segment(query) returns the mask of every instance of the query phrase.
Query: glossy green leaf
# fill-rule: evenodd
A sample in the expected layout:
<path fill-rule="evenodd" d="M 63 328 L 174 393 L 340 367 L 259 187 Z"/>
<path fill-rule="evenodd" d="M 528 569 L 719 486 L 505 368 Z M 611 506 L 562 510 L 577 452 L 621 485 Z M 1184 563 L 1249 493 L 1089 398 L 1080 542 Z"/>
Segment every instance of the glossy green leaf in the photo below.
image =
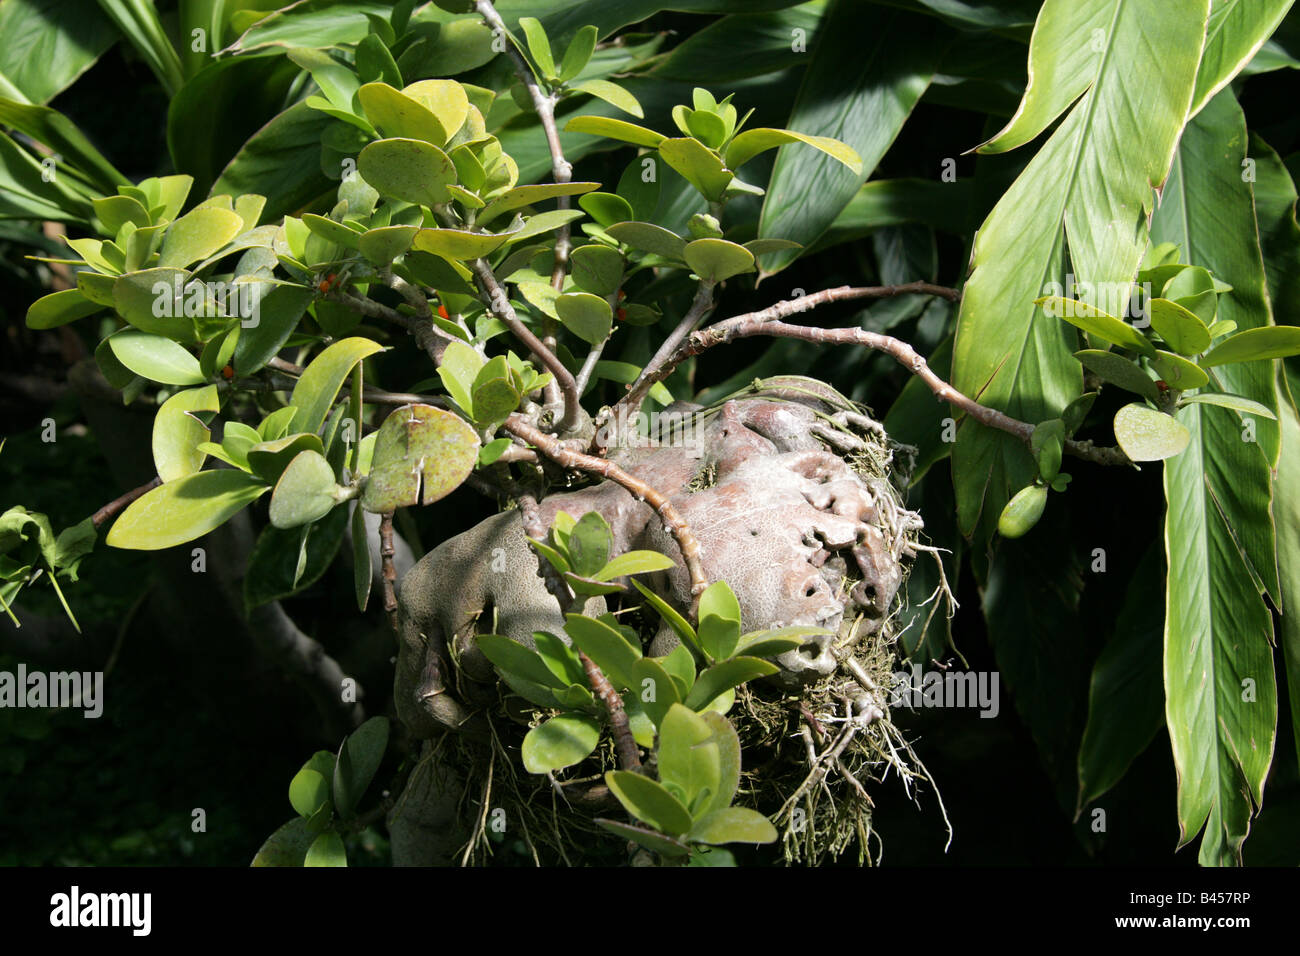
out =
<path fill-rule="evenodd" d="M 260 533 L 249 558 L 243 582 L 244 609 L 251 610 L 273 601 L 296 595 L 319 580 L 334 562 L 342 543 L 347 524 L 347 508 L 337 508 L 320 520 L 306 526 L 283 530 L 268 524 Z"/>
<path fill-rule="evenodd" d="M 694 710 L 701 710 L 723 694 L 751 680 L 777 673 L 778 668 L 770 662 L 756 658 L 738 656 L 715 664 L 701 672 L 686 698 L 685 705 Z"/>
<path fill-rule="evenodd" d="M 635 219 L 631 203 L 621 195 L 600 191 L 587 194 L 580 198 L 579 205 L 601 226 L 607 229 L 613 225 Z"/>
<path fill-rule="evenodd" d="M 592 78 L 572 85 L 573 89 L 596 97 L 624 112 L 639 118 L 644 118 L 644 112 L 637 98 L 624 87 L 606 80 Z"/>
<path fill-rule="evenodd" d="M 1203 387 L 1209 382 L 1208 375 L 1201 367 L 1185 358 L 1163 350 L 1159 350 L 1150 364 L 1156 373 L 1171 389 L 1184 390 Z"/>
<path fill-rule="evenodd" d="M 557 675 L 538 652 L 502 635 L 483 634 L 476 637 L 476 643 L 486 657 L 503 672 L 517 675 L 544 687 L 563 688 L 571 683 L 567 674 Z"/>
<path fill-rule="evenodd" d="M 710 202 L 721 201 L 724 192 L 735 177 L 714 153 L 694 138 L 673 138 L 663 140 L 659 145 L 659 153 L 664 162 L 687 180 Z"/>
<path fill-rule="evenodd" d="M 585 514 L 576 522 L 568 535 L 567 548 L 573 572 L 583 577 L 593 577 L 606 565 L 613 542 L 612 533 L 608 524 L 599 512 L 592 511 Z"/>
<path fill-rule="evenodd" d="M 1210 346 L 1211 338 L 1209 330 L 1199 316 L 1176 302 L 1156 297 L 1149 302 L 1151 326 L 1175 352 L 1187 356 L 1198 355 Z"/>
<path fill-rule="evenodd" d="M 445 186 L 456 181 L 456 169 L 449 157 L 437 146 L 412 138 L 389 138 L 372 143 L 365 147 L 358 156 L 358 170 L 363 178 L 385 196 L 425 206 L 431 206 L 448 202 L 451 197 Z"/>
<path fill-rule="evenodd" d="M 305 767 L 298 772 L 290 783 L 289 794 L 290 804 L 303 817 L 310 817 L 330 799 L 330 788 L 325 776 L 316 769 Z"/>
<path fill-rule="evenodd" d="M 516 186 L 489 202 L 476 219 L 477 225 L 484 226 L 502 213 L 533 205 L 556 197 L 580 195 L 598 189 L 600 184 L 593 182 L 572 182 L 568 183 L 547 183 Z"/>
<path fill-rule="evenodd" d="M 304 867 L 347 867 L 346 849 L 342 839 L 334 830 L 328 830 L 319 834 L 308 849 L 303 862 Z"/>
<path fill-rule="evenodd" d="M 626 810 L 639 820 L 671 836 L 682 836 L 691 829 L 692 821 L 688 809 L 661 784 L 645 776 L 627 771 L 610 771 L 605 774 L 606 783 Z"/>
<path fill-rule="evenodd" d="M 810 136 L 790 130 L 766 128 L 757 128 L 740 132 L 727 147 L 725 155 L 727 166 L 735 171 L 761 152 L 790 143 L 801 143 L 814 147 L 839 162 L 856 175 L 861 175 L 863 171 L 862 159 L 851 146 L 829 137 Z"/>
<path fill-rule="evenodd" d="M 1028 60 L 1028 82 L 1016 113 L 999 132 L 979 147 L 980 153 L 999 153 L 1022 146 L 1038 136 L 1096 82 L 1104 51 L 1091 39 L 1113 28 L 1115 0 L 1083 0 L 1079 2 L 1047 1 L 1038 15 L 1030 42 Z"/>
<path fill-rule="evenodd" d="M 324 456 L 314 450 L 305 450 L 298 453 L 285 469 L 274 489 L 270 505 L 270 521 L 275 527 L 285 529 L 297 527 L 317 520 L 330 512 L 339 502 L 333 470 Z"/>
<path fill-rule="evenodd" d="M 1134 461 L 1150 461 L 1167 459 L 1177 455 L 1186 449 L 1191 437 L 1187 428 L 1171 416 L 1135 403 L 1124 406 L 1115 416 L 1114 429 L 1118 443 L 1127 456 Z"/>
<path fill-rule="evenodd" d="M 376 265 L 387 265 L 410 248 L 418 227 L 411 225 L 396 225 L 376 228 L 369 230 L 360 237 L 359 248 L 369 261 Z"/>
<path fill-rule="evenodd" d="M 480 439 L 470 426 L 453 413 L 426 405 L 412 404 L 393 409 L 378 431 L 370 473 L 361 500 L 365 509 L 379 513 L 391 512 L 397 507 L 432 503 L 448 495 L 460 485 L 476 465 Z"/>
<path fill-rule="evenodd" d="M 763 844 L 775 842 L 778 838 L 777 830 L 768 819 L 758 812 L 740 807 L 729 807 L 713 811 L 698 821 L 688 835 L 691 841 L 709 844 L 744 843 Z"/>
<path fill-rule="evenodd" d="M 1270 409 L 1261 403 L 1236 395 L 1225 393 L 1208 392 L 1184 397 L 1180 400 L 1180 404 L 1207 404 L 1231 409 L 1245 414 L 1256 415 L 1272 420 L 1276 420 L 1278 416 Z"/>
<path fill-rule="evenodd" d="M 619 242 L 638 250 L 652 253 L 673 261 L 684 261 L 686 243 L 680 236 L 660 226 L 646 222 L 622 222 L 607 227 L 608 234 Z"/>
<path fill-rule="evenodd" d="M 1089 333 L 1117 345 L 1150 357 L 1155 356 L 1155 349 L 1148 339 L 1126 322 L 1086 303 L 1057 296 L 1046 296 L 1034 301 L 1036 305 L 1040 305 L 1046 315 L 1059 318 Z"/>
<path fill-rule="evenodd" d="M 699 625 L 698 634 L 701 647 L 715 660 L 725 659 L 734 652 L 741 636 L 741 610 L 735 594 L 725 581 L 717 581 L 707 587 L 700 597 L 698 612 Z"/>
<path fill-rule="evenodd" d="M 1208 21 L 1206 42 L 1196 79 L 1196 85 L 1190 115 L 1194 116 L 1207 105 L 1214 95 L 1231 81 L 1251 60 L 1282 21 L 1291 7 L 1291 0 L 1226 0 L 1215 4 Z"/>
<path fill-rule="evenodd" d="M 617 119 L 600 116 L 579 116 L 569 120 L 563 129 L 568 132 L 584 133 L 613 139 L 639 146 L 654 148 L 658 147 L 667 139 L 663 135 L 648 129 Z"/>
<path fill-rule="evenodd" d="M 597 817 L 593 822 L 612 833 L 662 856 L 671 859 L 686 857 L 691 853 L 691 848 L 681 841 L 644 827 Z"/>
<path fill-rule="evenodd" d="M 684 254 L 687 263 L 701 279 L 714 283 L 719 282 L 738 274 L 754 271 L 754 255 L 743 246 L 719 238 L 701 238 L 686 244 Z"/>
<path fill-rule="evenodd" d="M 566 619 L 566 631 L 574 644 L 596 663 L 618 690 L 634 686 L 635 672 L 634 663 L 642 657 L 641 649 L 633 645 L 618 632 L 602 621 L 575 614 L 567 614 Z"/>
<path fill-rule="evenodd" d="M 27 327 L 34 329 L 49 329 L 64 325 L 100 311 L 104 308 L 102 303 L 87 298 L 79 289 L 66 289 L 40 297 L 29 307 L 26 317 Z"/>
<path fill-rule="evenodd" d="M 659 780 L 665 787 L 679 796 L 685 806 L 694 811 L 703 801 L 710 801 L 721 789 L 721 760 L 718 746 L 713 740 L 714 732 L 710 724 L 692 710 L 680 704 L 673 704 L 668 707 L 659 730 L 658 760 Z"/>
<path fill-rule="evenodd" d="M 318 835 L 310 830 L 305 819 L 301 817 L 297 817 L 277 829 L 261 846 L 250 865 L 254 867 L 302 867 L 305 854 Z"/>
<path fill-rule="evenodd" d="M 341 816 L 350 817 L 359 808 L 361 800 L 370 784 L 382 761 L 389 740 L 389 723 L 387 717 L 377 716 L 367 720 L 344 739 L 334 769 L 332 784 L 333 801 Z"/>
<path fill-rule="evenodd" d="M 579 289 L 600 297 L 608 297 L 617 292 L 622 282 L 624 264 L 622 255 L 615 249 L 608 246 L 593 243 L 575 248 L 570 255 L 571 275 Z"/>
<path fill-rule="evenodd" d="M 640 592 L 685 645 L 697 651 L 701 650 L 696 633 L 687 620 L 675 609 L 652 591 L 633 578 L 632 582 L 634 586 Z"/>
<path fill-rule="evenodd" d="M 197 358 L 179 344 L 168 339 L 134 329 L 124 329 L 113 335 L 108 341 L 114 355 L 122 365 L 144 378 L 165 384 L 180 385 L 202 384 L 204 380 Z"/>
<path fill-rule="evenodd" d="M 581 72 L 590 60 L 598 40 L 598 28 L 593 25 L 587 25 L 578 31 L 570 41 L 564 53 L 557 77 L 562 81 L 571 80 Z"/>
<path fill-rule="evenodd" d="M 159 550 L 188 542 L 214 529 L 269 490 L 269 486 L 243 471 L 221 469 L 205 471 L 171 481 L 154 488 L 130 504 L 117 519 L 105 539 L 110 546 L 136 550 Z"/>
<path fill-rule="evenodd" d="M 279 480 L 285 470 L 300 452 L 309 450 L 324 455 L 324 449 L 320 437 L 313 433 L 298 433 L 283 436 L 279 438 L 252 444 L 245 453 L 246 459 L 254 474 L 266 481 L 273 484 Z"/>
<path fill-rule="evenodd" d="M 218 412 L 219 406 L 216 385 L 207 386 L 178 392 L 161 405 L 154 421 L 152 436 L 152 452 L 157 474 L 165 483 L 198 472 L 201 468 L 206 456 L 196 446 L 210 438 L 210 430 L 194 412 Z"/>
<path fill-rule="evenodd" d="M 351 373 L 355 365 L 366 357 L 382 350 L 382 346 L 368 338 L 352 337 L 333 343 L 316 356 L 307 367 L 295 386 L 291 398 L 291 404 L 299 409 L 292 426 L 296 432 L 316 433 L 321 429 L 343 383 Z"/>
<path fill-rule="evenodd" d="M 86 5 L 77 0 L 21 0 L 0 5 L 0 34 L 7 39 L 0 51 L 0 72 L 33 103 L 45 103 L 61 92 L 93 65 L 99 57 L 117 41 L 120 35 L 111 20 L 94 5 Z"/>
<path fill-rule="evenodd" d="M 464 122 L 468 111 L 468 100 L 461 85 L 451 80 L 422 80 L 399 91 L 384 83 L 366 83 L 359 88 L 358 97 L 368 119 L 388 137 L 419 140 L 438 147 L 443 147 Z"/>
<path fill-rule="evenodd" d="M 607 301 L 602 297 L 586 292 L 560 294 L 555 300 L 555 308 L 561 322 L 567 329 L 591 345 L 598 345 L 608 337 L 612 328 L 613 313 Z"/>
<path fill-rule="evenodd" d="M 214 254 L 244 230 L 243 219 L 233 211 L 216 207 L 200 207 L 183 216 L 168 227 L 164 236 L 160 253 L 159 267 L 183 268 Z"/>
<path fill-rule="evenodd" d="M 298 328 L 299 323 L 315 296 L 312 289 L 300 286 L 276 285 L 257 299 L 255 320 L 241 329 L 231 360 L 236 373 L 242 376 L 250 375 L 262 368 L 278 353 L 290 336 Z"/>
<path fill-rule="evenodd" d="M 612 559 L 593 576 L 599 581 L 610 581 L 626 575 L 646 573 L 675 567 L 673 560 L 660 552 L 644 550 L 638 550 L 624 553 Z"/>
<path fill-rule="evenodd" d="M 480 258 L 489 254 L 501 246 L 511 236 L 504 234 L 478 233 L 448 228 L 426 228 L 418 231 L 413 241 L 413 245 L 416 249 L 451 260 L 468 260 Z"/>
<path fill-rule="evenodd" d="M 1085 367 L 1109 383 L 1142 396 L 1153 402 L 1158 401 L 1160 393 L 1153 379 L 1138 364 L 1115 353 L 1101 350 L 1083 350 L 1073 354 Z"/>
<path fill-rule="evenodd" d="M 1300 354 L 1300 326 L 1270 326 L 1255 328 L 1248 328 L 1222 341 L 1203 357 L 1201 364 L 1207 368 L 1231 363 L 1254 361 L 1285 357 Z"/>
<path fill-rule="evenodd" d="M 551 718 L 528 732 L 525 737 L 521 749 L 522 759 L 525 769 L 532 773 L 544 774 L 571 766 L 582 761 L 594 751 L 599 742 L 601 731 L 601 724 L 594 718 L 579 714 L 567 713 Z"/>

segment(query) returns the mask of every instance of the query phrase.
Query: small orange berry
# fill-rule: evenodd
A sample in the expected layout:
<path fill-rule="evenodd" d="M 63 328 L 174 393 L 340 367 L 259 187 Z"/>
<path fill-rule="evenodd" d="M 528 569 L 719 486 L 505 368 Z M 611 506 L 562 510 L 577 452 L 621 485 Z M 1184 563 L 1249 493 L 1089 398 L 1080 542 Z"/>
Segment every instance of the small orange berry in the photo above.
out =
<path fill-rule="evenodd" d="M 438 307 L 437 312 L 440 317 L 444 319 L 449 319 L 449 315 L 445 306 L 441 304 Z"/>
<path fill-rule="evenodd" d="M 221 373 L 225 379 L 230 380 L 235 376 L 235 371 L 232 365 L 228 364 L 223 368 Z"/>

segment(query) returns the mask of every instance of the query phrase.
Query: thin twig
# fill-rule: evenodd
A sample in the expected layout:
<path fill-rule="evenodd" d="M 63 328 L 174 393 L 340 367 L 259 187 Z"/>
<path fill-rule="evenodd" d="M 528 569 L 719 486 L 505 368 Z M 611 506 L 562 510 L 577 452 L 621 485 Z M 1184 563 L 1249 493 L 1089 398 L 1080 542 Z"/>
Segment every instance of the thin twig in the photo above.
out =
<path fill-rule="evenodd" d="M 619 694 L 598 666 L 584 653 L 580 651 L 579 655 L 593 693 L 605 706 L 615 743 L 615 749 L 622 769 L 637 773 L 643 772 L 636 742 L 631 731 L 628 717 Z"/>
<path fill-rule="evenodd" d="M 690 578 L 693 598 L 691 612 L 693 616 L 699 596 L 709 585 L 701 563 L 701 550 L 698 540 L 667 497 L 646 483 L 626 472 L 608 460 L 572 450 L 557 439 L 540 431 L 516 412 L 506 419 L 503 427 L 512 434 L 537 448 L 543 454 L 562 467 L 597 474 L 624 487 L 639 500 L 647 502 L 657 511 L 665 527 L 673 536 L 677 543 Z"/>
<path fill-rule="evenodd" d="M 527 91 L 543 129 L 551 157 L 553 181 L 557 183 L 569 183 L 572 177 L 572 166 L 565 157 L 559 139 L 554 113 L 557 97 L 552 93 L 544 92 L 536 81 L 533 71 L 511 38 L 503 21 L 490 0 L 476 0 L 476 10 L 491 30 L 505 41 L 506 51 L 513 61 L 515 73 Z M 552 286 L 558 290 L 562 289 L 570 247 L 570 227 L 567 223 L 557 229 L 552 278 Z M 570 209 L 570 197 L 563 196 L 557 198 L 557 210 Z"/>
<path fill-rule="evenodd" d="M 92 524 L 97 529 L 119 513 L 133 502 L 151 490 L 159 486 L 162 482 L 161 477 L 156 477 L 150 481 L 122 495 L 98 509 L 92 517 Z"/>
<path fill-rule="evenodd" d="M 998 410 L 984 406 L 955 389 L 930 369 L 924 358 L 909 344 L 893 337 L 855 327 L 835 329 L 792 325 L 779 319 L 828 303 L 852 299 L 877 298 L 909 293 L 940 295 L 955 302 L 957 290 L 923 283 L 912 283 L 907 285 L 878 287 L 838 287 L 796 299 L 779 302 L 766 309 L 726 319 L 691 334 L 659 369 L 643 383 L 644 390 L 664 378 L 682 362 L 713 347 L 753 336 L 785 337 L 821 344 L 853 344 L 889 354 L 912 373 L 921 378 L 940 401 L 948 402 L 982 424 L 1011 434 L 1026 442 L 1032 437 L 1035 425 L 1017 420 Z M 1127 456 L 1118 448 L 1098 446 L 1090 441 L 1068 440 L 1064 450 L 1077 457 L 1103 465 L 1132 465 Z M 634 397 L 630 394 L 618 404 L 628 403 Z"/>
<path fill-rule="evenodd" d="M 396 574 L 393 558 L 395 551 L 393 537 L 393 512 L 387 512 L 382 515 L 379 529 L 385 611 L 394 634 L 400 635 L 398 619 L 398 603 L 395 592 Z"/>
<path fill-rule="evenodd" d="M 672 371 L 679 362 L 665 369 L 684 338 L 693 330 L 711 308 L 714 283 L 701 281 L 691 306 L 676 328 L 664 341 L 638 377 L 627 395 L 618 404 L 626 408 L 628 420 L 634 419 L 651 387 Z"/>
<path fill-rule="evenodd" d="M 370 404 L 397 406 L 411 404 L 426 404 L 446 408 L 448 404 L 446 396 L 388 391 L 370 386 L 363 386 L 363 401 Z M 302 367 L 273 356 L 267 363 L 267 367 L 293 379 L 300 378 L 304 371 Z M 351 387 L 344 387 L 340 392 L 341 397 L 351 397 Z M 251 388 L 255 384 L 251 381 L 242 381 L 238 383 L 241 388 Z M 270 385 L 275 386 L 278 380 L 273 380 Z M 292 388 L 293 382 L 288 382 L 288 387 Z"/>
<path fill-rule="evenodd" d="M 940 296 L 955 302 L 961 297 L 958 290 L 923 282 L 915 282 L 901 285 L 870 287 L 840 286 L 792 299 L 780 301 L 762 310 L 741 315 L 716 323 L 701 332 L 731 327 L 736 324 L 769 322 L 813 309 L 819 306 L 849 300 L 893 297 L 905 294 L 923 294 Z M 685 360 L 697 353 L 688 342 L 662 359 L 656 355 L 628 394 L 618 402 L 615 412 L 621 407 L 637 410 L 652 386 L 666 378 Z"/>

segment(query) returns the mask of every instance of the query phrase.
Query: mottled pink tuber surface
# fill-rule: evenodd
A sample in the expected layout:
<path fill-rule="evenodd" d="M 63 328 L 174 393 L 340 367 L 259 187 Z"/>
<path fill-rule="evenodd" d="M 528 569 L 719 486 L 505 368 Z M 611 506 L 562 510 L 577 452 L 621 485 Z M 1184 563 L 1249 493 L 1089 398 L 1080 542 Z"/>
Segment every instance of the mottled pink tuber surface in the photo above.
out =
<path fill-rule="evenodd" d="M 622 468 L 669 496 L 699 541 L 708 579 L 726 579 L 738 597 L 746 631 L 804 623 L 838 630 L 847 618 L 864 617 L 855 631 L 857 640 L 876 632 L 885 621 L 903 578 L 903 564 L 912 556 L 907 537 L 921 526 L 918 516 L 901 508 L 885 474 L 890 454 L 882 428 L 827 385 L 787 376 L 695 415 L 696 406 L 674 406 L 669 413 L 687 412 L 673 445 L 625 448 L 610 455 Z M 395 690 L 398 715 L 418 737 L 466 722 L 477 684 L 487 692 L 495 675 L 473 640 L 477 633 L 496 632 L 530 644 L 533 631 L 563 632 L 558 606 L 538 575 L 537 558 L 527 544 L 517 511 L 493 516 L 426 555 L 403 579 L 400 586 L 401 640 Z M 679 559 L 678 547 L 653 510 L 616 484 L 605 482 L 575 491 L 548 496 L 539 504 L 542 521 L 548 526 L 559 509 L 578 517 L 590 510 L 600 511 L 614 533 L 614 553 L 646 547 Z M 838 666 L 829 636 L 779 657 L 783 680 L 794 684 L 829 674 Z M 646 582 L 683 611 L 690 606 L 689 578 L 680 565 Z M 650 654 L 666 654 L 677 640 L 666 626 L 650 641 Z M 876 468 L 855 469 L 850 462 L 875 450 Z M 585 608 L 590 614 L 604 611 L 604 599 L 593 599 Z M 452 658 L 460 674 L 448 673 Z"/>

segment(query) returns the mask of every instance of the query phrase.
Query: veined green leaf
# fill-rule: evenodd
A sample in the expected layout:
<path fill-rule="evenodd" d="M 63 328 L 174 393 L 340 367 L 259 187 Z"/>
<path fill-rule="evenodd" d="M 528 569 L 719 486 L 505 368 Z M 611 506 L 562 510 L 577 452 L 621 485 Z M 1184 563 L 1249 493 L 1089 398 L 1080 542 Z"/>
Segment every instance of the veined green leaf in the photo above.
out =
<path fill-rule="evenodd" d="M 1186 451 L 1165 463 L 1167 583 L 1164 664 L 1167 721 L 1178 778 L 1178 812 L 1182 844 L 1205 828 L 1199 856 L 1203 864 L 1238 861 L 1253 808 L 1260 800 L 1275 741 L 1276 693 L 1272 661 L 1272 622 L 1260 586 L 1277 595 L 1278 579 L 1270 505 L 1270 462 L 1277 446 L 1277 427 L 1267 420 L 1255 419 L 1256 442 L 1243 441 L 1243 423 L 1229 410 L 1191 404 L 1178 414 L 1193 435 Z M 1228 89 L 1213 98 L 1184 132 L 1176 163 L 1152 226 L 1153 240 L 1177 242 L 1187 260 L 1203 265 L 1234 288 L 1219 300 L 1220 315 L 1247 329 L 1267 325 L 1269 318 L 1250 187 L 1239 175 L 1246 142 L 1244 118 Z M 1276 408 L 1271 367 L 1265 363 L 1244 363 L 1215 369 L 1224 388 Z M 1243 700 L 1243 681 L 1252 680 L 1253 697 Z"/>
<path fill-rule="evenodd" d="M 1175 7 L 1158 0 L 1124 0 L 1116 5 L 1091 85 L 993 210 L 977 234 L 972 257 L 973 271 L 964 288 L 954 352 L 953 383 L 958 390 L 1019 419 L 1032 422 L 1054 417 L 1081 391 L 1080 367 L 1071 359 L 1070 335 L 1056 319 L 1037 314 L 1033 301 L 1064 281 L 1065 241 L 1077 283 L 1088 283 L 1099 293 L 1095 305 L 1110 312 L 1127 298 L 1146 245 L 1141 214 L 1153 206 L 1153 186 L 1164 183 L 1190 102 L 1209 0 L 1190 0 Z M 1013 492 L 1031 480 L 1035 466 L 1020 441 L 965 418 L 952 455 L 961 531 L 972 534 L 985 512 L 998 513 Z M 1038 17 L 1049 17 L 1070 0 L 1051 0 Z M 1136 111 L 1131 91 L 1142 88 L 1141 111 Z"/>
<path fill-rule="evenodd" d="M 270 489 L 263 481 L 242 471 L 222 469 L 199 472 L 159 485 L 129 505 L 117 519 L 105 540 L 110 546 L 138 550 L 159 550 L 188 542 L 216 528 Z"/>

